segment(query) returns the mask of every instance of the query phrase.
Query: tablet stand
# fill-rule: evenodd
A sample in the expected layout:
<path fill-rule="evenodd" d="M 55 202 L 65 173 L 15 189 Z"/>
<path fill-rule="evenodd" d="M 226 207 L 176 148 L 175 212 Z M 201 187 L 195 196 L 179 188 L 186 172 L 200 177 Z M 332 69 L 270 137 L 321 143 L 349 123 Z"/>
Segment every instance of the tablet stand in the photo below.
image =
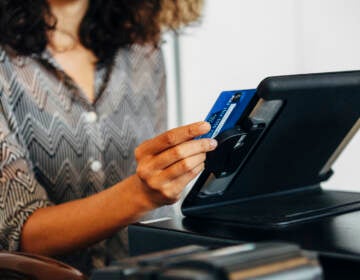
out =
<path fill-rule="evenodd" d="M 182 205 L 182 211 L 185 216 L 211 218 L 250 227 L 275 228 L 282 227 L 360 209 L 360 193 L 322 190 L 321 182 L 327 180 L 332 174 L 331 165 L 360 127 L 360 71 L 346 72 L 270 77 L 261 82 L 257 90 L 259 100 L 254 108 L 238 122 L 238 126 L 218 136 L 219 145 L 216 151 L 208 155 L 206 168 L 197 181 Z"/>

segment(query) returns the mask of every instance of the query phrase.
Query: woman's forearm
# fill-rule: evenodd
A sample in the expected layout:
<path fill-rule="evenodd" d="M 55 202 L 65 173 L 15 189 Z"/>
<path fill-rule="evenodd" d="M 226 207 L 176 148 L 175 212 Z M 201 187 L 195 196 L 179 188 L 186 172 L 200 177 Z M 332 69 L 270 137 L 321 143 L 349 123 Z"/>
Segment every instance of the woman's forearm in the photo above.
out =
<path fill-rule="evenodd" d="M 210 131 L 210 123 L 200 122 L 173 129 L 143 143 L 136 148 L 135 155 L 138 164 L 136 174 L 108 189 L 92 196 L 55 206 L 39 209 L 30 216 L 22 229 L 21 250 L 46 255 L 58 255 L 70 252 L 88 246 L 109 236 L 121 228 L 133 222 L 143 214 L 157 207 L 177 201 L 186 185 L 197 176 L 204 169 L 205 153 L 215 149 L 217 142 L 212 139 L 193 139 Z"/>
<path fill-rule="evenodd" d="M 156 207 L 147 196 L 147 192 L 142 183 L 135 174 L 127 179 L 108 189 L 99 193 L 86 198 L 73 201 L 54 206 L 39 209 L 30 216 L 22 229 L 21 244 L 22 251 L 51 256 L 63 254 L 88 246 L 110 236 L 122 227 L 127 225 L 132 222 L 136 221 L 141 215 Z"/>

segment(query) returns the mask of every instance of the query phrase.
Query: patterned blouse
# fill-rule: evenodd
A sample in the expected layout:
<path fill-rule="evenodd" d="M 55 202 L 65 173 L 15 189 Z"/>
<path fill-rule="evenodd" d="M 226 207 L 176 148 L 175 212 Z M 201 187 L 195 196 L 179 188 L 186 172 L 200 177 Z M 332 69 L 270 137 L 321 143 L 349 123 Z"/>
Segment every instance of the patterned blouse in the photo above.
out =
<path fill-rule="evenodd" d="M 161 50 L 146 46 L 135 45 L 131 47 L 120 49 L 114 59 L 112 67 L 97 66 L 95 83 L 96 99 L 92 104 L 84 94 L 56 62 L 47 50 L 41 54 L 25 57 L 15 55 L 10 51 L 0 47 L 0 236 L 0 249 L 13 251 L 19 249 L 19 240 L 23 224 L 32 213 L 39 208 L 85 197 L 100 192 L 132 174 L 137 169 L 133 151 L 142 141 L 166 130 L 165 72 Z M 91 247 L 66 256 L 59 256 L 60 259 L 88 273 L 92 267 L 100 267 L 113 260 L 127 255 L 126 231 L 122 230 L 113 237 Z M 148 218 L 158 216 L 173 210 L 165 207 L 150 214 Z"/>

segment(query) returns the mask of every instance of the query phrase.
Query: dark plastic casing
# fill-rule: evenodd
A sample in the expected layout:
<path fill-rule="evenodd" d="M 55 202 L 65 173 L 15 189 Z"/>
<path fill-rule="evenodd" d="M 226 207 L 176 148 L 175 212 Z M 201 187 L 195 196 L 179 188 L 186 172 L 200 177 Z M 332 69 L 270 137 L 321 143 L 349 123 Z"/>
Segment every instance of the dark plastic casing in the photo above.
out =
<path fill-rule="evenodd" d="M 182 212 L 186 216 L 213 218 L 255 227 L 278 227 L 360 209 L 360 194 L 334 191 L 324 191 L 319 185 L 332 175 L 331 165 L 356 132 L 360 125 L 360 71 L 345 72 L 324 73 L 271 77 L 264 79 L 257 88 L 257 97 L 263 101 L 282 100 L 282 106 L 272 121 L 255 140 L 245 156 L 238 161 L 240 166 L 228 181 L 216 179 L 222 185 L 225 181 L 224 191 L 214 195 L 204 196 L 198 195 L 212 172 L 208 167 L 198 179 L 182 205 Z M 241 129 L 249 119 L 245 115 L 239 123 Z M 219 162 L 223 155 L 218 154 Z M 254 219 L 248 219 L 252 214 Z M 249 109 L 248 116 L 252 115 Z"/>

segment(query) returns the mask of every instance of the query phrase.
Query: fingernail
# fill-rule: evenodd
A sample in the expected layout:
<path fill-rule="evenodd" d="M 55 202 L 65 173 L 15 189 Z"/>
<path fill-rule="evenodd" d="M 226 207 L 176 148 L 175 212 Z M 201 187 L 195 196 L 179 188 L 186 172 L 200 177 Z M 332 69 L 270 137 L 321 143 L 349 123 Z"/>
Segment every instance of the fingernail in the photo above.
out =
<path fill-rule="evenodd" d="M 210 147 L 212 148 L 216 148 L 218 144 L 218 142 L 214 139 L 212 139 L 208 142 L 210 142 Z"/>

